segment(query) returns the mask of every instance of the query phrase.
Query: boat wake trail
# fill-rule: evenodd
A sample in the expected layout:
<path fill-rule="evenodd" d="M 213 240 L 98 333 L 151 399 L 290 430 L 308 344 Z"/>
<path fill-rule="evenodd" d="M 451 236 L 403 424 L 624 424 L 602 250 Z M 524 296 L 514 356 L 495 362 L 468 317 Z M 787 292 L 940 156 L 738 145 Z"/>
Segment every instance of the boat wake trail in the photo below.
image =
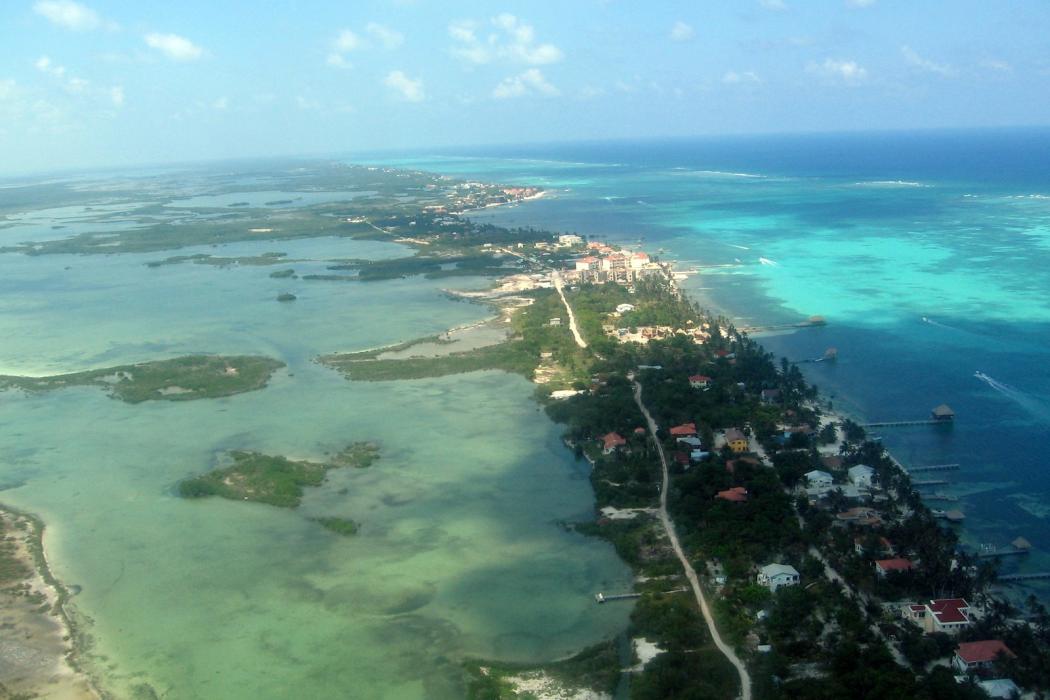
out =
<path fill-rule="evenodd" d="M 951 330 L 959 330 L 952 326 L 945 324 L 939 322 L 927 316 L 923 316 L 922 321 L 927 324 L 946 329 Z"/>
<path fill-rule="evenodd" d="M 735 244 L 727 243 L 726 245 L 730 246 L 731 247 L 743 250 L 750 250 L 750 248 L 749 247 Z"/>
<path fill-rule="evenodd" d="M 763 265 L 777 267 L 779 267 L 779 263 L 775 261 L 768 258 L 763 257 L 759 257 L 759 262 Z"/>
<path fill-rule="evenodd" d="M 1033 416 L 1050 423 L 1050 403 L 1018 389 L 1008 384 L 1001 382 L 978 370 L 974 372 L 974 377 L 982 381 L 994 390 L 1017 404 Z"/>

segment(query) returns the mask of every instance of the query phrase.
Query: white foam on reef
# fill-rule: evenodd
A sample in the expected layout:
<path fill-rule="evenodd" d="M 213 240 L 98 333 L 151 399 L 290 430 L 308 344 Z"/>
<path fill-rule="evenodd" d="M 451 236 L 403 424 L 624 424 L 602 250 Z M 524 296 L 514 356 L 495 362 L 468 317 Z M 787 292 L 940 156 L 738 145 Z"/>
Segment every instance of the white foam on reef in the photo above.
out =
<path fill-rule="evenodd" d="M 759 261 L 762 265 L 775 267 L 779 267 L 779 263 L 771 259 L 763 257 L 759 257 Z"/>
<path fill-rule="evenodd" d="M 853 186 L 864 187 L 920 187 L 918 188 L 932 187 L 930 185 L 915 181 L 897 180 L 876 180 L 874 181 L 863 181 L 855 182 Z"/>

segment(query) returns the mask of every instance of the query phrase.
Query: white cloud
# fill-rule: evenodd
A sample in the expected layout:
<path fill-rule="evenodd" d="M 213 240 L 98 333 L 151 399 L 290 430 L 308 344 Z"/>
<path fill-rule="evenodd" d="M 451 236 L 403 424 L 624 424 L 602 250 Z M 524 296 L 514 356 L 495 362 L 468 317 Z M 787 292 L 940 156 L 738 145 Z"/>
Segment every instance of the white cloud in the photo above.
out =
<path fill-rule="evenodd" d="M 877 0 L 846 0 L 846 5 L 850 7 L 858 8 L 862 8 L 872 6 L 876 4 Z"/>
<path fill-rule="evenodd" d="M 63 77 L 66 71 L 65 67 L 60 65 L 54 64 L 47 55 L 42 56 L 34 62 L 34 66 L 41 72 L 57 77 Z"/>
<path fill-rule="evenodd" d="M 1005 72 L 1012 71 L 1013 69 L 1012 65 L 1005 61 L 998 59 L 986 59 L 981 61 L 979 65 L 984 68 L 992 70 Z"/>
<path fill-rule="evenodd" d="M 761 6 L 767 10 L 782 11 L 787 9 L 787 6 L 784 0 L 759 0 Z"/>
<path fill-rule="evenodd" d="M 425 96 L 422 79 L 411 79 L 403 72 L 399 70 L 394 70 L 389 73 L 383 81 L 385 85 L 393 90 L 397 93 L 405 100 L 413 102 L 419 102 L 424 100 Z"/>
<path fill-rule="evenodd" d="M 184 37 L 174 34 L 166 34 L 153 32 L 145 35 L 144 40 L 148 46 L 161 52 L 173 61 L 190 61 L 200 59 L 203 55 L 205 50 Z"/>
<path fill-rule="evenodd" d="M 103 20 L 96 12 L 86 6 L 70 0 L 40 0 L 34 4 L 34 11 L 56 25 L 75 31 L 88 31 L 104 27 L 110 29 L 117 29 L 116 23 Z"/>
<path fill-rule="evenodd" d="M 531 68 L 518 75 L 509 77 L 500 82 L 493 90 L 492 97 L 498 99 L 504 99 L 524 96 L 530 94 L 538 94 L 546 96 L 556 96 L 561 93 L 555 86 L 548 82 L 539 69 Z"/>
<path fill-rule="evenodd" d="M 372 36 L 386 49 L 394 49 L 403 44 L 404 40 L 403 34 L 378 23 L 370 22 L 366 27 L 366 31 Z"/>
<path fill-rule="evenodd" d="M 211 105 L 212 109 L 219 111 L 224 111 L 228 109 L 229 105 L 229 99 L 225 96 L 221 96 L 213 101 Z"/>
<path fill-rule="evenodd" d="M 605 94 L 606 89 L 589 85 L 582 88 L 578 96 L 582 99 L 591 99 L 599 97 Z"/>
<path fill-rule="evenodd" d="M 512 14 L 504 13 L 491 19 L 491 25 L 497 30 L 490 33 L 483 39 L 478 36 L 478 24 L 472 21 L 455 22 L 449 25 L 448 31 L 455 44 L 452 49 L 453 54 L 471 63 L 484 64 L 499 59 L 530 65 L 545 65 L 560 61 L 564 56 L 562 50 L 550 43 L 536 43 L 534 26 L 524 23 Z"/>
<path fill-rule="evenodd" d="M 347 29 L 343 29 L 338 35 L 334 43 L 334 50 L 340 53 L 345 53 L 363 48 L 364 44 L 360 37 L 354 31 Z"/>
<path fill-rule="evenodd" d="M 114 106 L 121 107 L 125 104 L 125 94 L 122 86 L 114 86 L 110 88 L 109 93 L 110 99 Z"/>
<path fill-rule="evenodd" d="M 811 62 L 807 67 L 807 71 L 813 74 L 842 81 L 851 84 L 855 84 L 861 82 L 867 78 L 867 70 L 852 60 L 838 60 L 829 58 L 820 64 Z"/>
<path fill-rule="evenodd" d="M 681 42 L 691 40 L 695 35 L 694 28 L 682 21 L 677 21 L 673 26 L 670 32 L 670 37 L 673 41 L 677 41 Z"/>
<path fill-rule="evenodd" d="M 722 76 L 721 81 L 726 84 L 757 84 L 762 81 L 754 71 L 746 71 L 740 72 L 729 70 Z"/>
<path fill-rule="evenodd" d="M 901 47 L 901 52 L 907 62 L 911 65 L 919 68 L 925 71 L 935 73 L 944 76 L 950 76 L 955 75 L 955 70 L 949 65 L 936 63 L 921 56 L 909 46 L 905 45 Z"/>
<path fill-rule="evenodd" d="M 73 94 L 80 94 L 85 92 L 89 88 L 90 84 L 88 80 L 77 77 L 73 77 L 66 83 L 66 89 Z"/>
<path fill-rule="evenodd" d="M 342 69 L 348 69 L 352 68 L 352 64 L 340 53 L 334 51 L 329 53 L 326 59 L 326 63 L 330 66 Z"/>

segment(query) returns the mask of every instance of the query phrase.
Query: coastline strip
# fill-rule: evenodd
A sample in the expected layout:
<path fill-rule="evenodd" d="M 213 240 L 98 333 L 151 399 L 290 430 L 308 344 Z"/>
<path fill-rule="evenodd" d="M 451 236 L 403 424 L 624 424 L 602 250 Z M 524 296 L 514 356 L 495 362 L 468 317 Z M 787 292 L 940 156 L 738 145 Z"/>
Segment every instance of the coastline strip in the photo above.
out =
<path fill-rule="evenodd" d="M 736 669 L 740 680 L 740 700 L 751 700 L 751 680 L 747 668 L 729 645 L 724 642 L 719 633 L 704 596 L 696 573 L 686 557 L 678 539 L 674 525 L 667 511 L 667 497 L 669 481 L 669 473 L 666 455 L 662 445 L 657 436 L 657 425 L 642 400 L 642 385 L 632 378 L 635 402 L 645 418 L 650 435 L 656 447 L 662 470 L 662 479 L 658 515 L 675 553 L 683 567 L 715 645 Z"/>

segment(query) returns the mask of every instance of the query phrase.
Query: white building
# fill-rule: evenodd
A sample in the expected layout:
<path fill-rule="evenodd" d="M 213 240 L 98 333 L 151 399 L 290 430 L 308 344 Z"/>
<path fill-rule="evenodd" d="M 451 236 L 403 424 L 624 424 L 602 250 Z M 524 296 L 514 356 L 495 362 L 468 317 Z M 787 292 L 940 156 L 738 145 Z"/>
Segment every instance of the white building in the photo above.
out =
<path fill-rule="evenodd" d="M 581 236 L 574 234 L 564 234 L 558 236 L 559 245 L 564 246 L 569 246 L 569 247 L 583 243 L 583 240 Z"/>
<path fill-rule="evenodd" d="M 809 488 L 819 490 L 827 490 L 831 488 L 833 483 L 833 478 L 831 474 L 820 470 L 812 470 L 804 475 Z"/>
<path fill-rule="evenodd" d="M 628 312 L 633 311 L 635 307 L 631 304 L 624 303 L 617 306 L 616 308 L 616 312 L 622 314 Z"/>
<path fill-rule="evenodd" d="M 768 588 L 774 592 L 780 587 L 798 585 L 800 580 L 800 576 L 796 569 L 789 565 L 777 564 L 768 564 L 760 569 L 757 578 L 757 583 Z"/>
<path fill-rule="evenodd" d="M 869 489 L 871 488 L 874 475 L 874 469 L 866 465 L 857 465 L 848 469 L 848 477 L 850 482 L 858 488 L 864 488 Z"/>

